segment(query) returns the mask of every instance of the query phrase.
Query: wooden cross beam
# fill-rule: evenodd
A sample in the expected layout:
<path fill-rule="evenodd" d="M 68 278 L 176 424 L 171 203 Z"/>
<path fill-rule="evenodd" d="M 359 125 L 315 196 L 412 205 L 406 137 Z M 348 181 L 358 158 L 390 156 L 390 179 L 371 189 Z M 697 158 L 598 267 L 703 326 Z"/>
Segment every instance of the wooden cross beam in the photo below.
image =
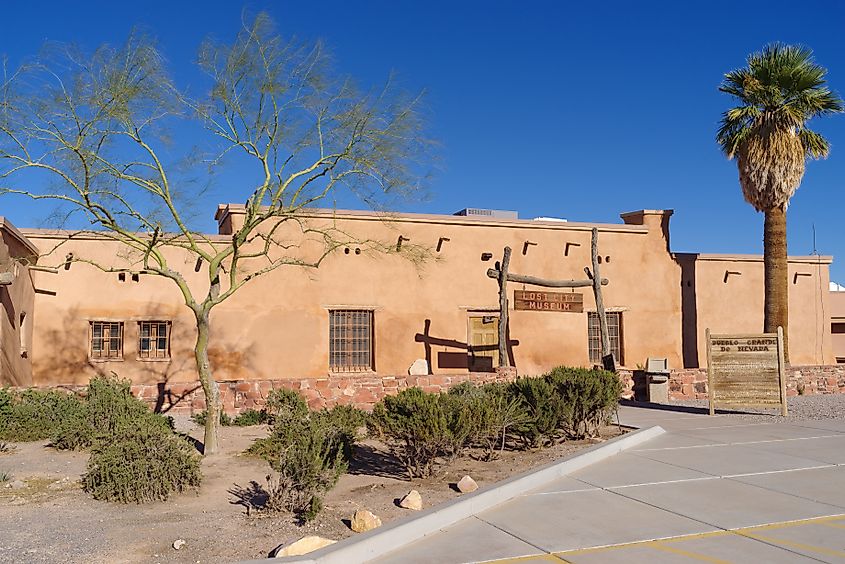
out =
<path fill-rule="evenodd" d="M 570 288 L 591 287 L 595 284 L 592 279 L 584 280 L 550 280 L 507 272 L 507 281 L 552 288 Z M 496 269 L 488 269 L 487 274 L 488 277 L 498 280 L 501 275 L 501 271 Z M 608 285 L 608 279 L 605 278 L 601 280 L 601 285 Z"/>

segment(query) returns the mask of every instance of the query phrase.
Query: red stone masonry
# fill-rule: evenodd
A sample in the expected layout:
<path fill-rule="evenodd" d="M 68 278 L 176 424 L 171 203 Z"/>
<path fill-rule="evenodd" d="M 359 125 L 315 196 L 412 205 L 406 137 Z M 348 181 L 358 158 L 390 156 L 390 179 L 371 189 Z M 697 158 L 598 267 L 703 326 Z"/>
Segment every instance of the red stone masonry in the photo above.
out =
<path fill-rule="evenodd" d="M 845 393 L 845 365 L 818 365 L 816 366 L 791 366 L 786 369 L 787 387 L 787 396 Z M 677 369 L 671 371 L 669 382 L 669 400 L 708 399 L 707 369 Z M 632 370 L 619 370 L 625 390 L 629 396 L 633 394 L 638 375 Z"/>
<path fill-rule="evenodd" d="M 312 409 L 339 405 L 351 405 L 363 409 L 369 409 L 382 398 L 410 387 L 419 387 L 428 392 L 446 391 L 452 386 L 468 381 L 480 384 L 491 382 L 512 381 L 516 376 L 516 370 L 511 368 L 489 373 L 471 373 L 447 375 L 409 376 L 379 376 L 372 374 L 336 375 L 323 378 L 305 379 L 220 381 L 219 385 L 224 411 L 232 416 L 246 409 L 261 409 L 272 389 L 287 388 L 301 392 Z M 204 394 L 198 382 L 188 383 L 132 385 L 132 393 L 160 412 L 174 414 L 191 414 L 203 411 L 206 407 Z M 795 366 L 787 368 L 787 396 L 801 395 L 845 393 L 845 365 L 824 366 Z M 669 400 L 707 399 L 707 369 L 681 369 L 671 371 L 669 383 Z M 623 384 L 623 397 L 634 397 L 639 374 L 627 369 L 620 369 L 619 374 Z"/>

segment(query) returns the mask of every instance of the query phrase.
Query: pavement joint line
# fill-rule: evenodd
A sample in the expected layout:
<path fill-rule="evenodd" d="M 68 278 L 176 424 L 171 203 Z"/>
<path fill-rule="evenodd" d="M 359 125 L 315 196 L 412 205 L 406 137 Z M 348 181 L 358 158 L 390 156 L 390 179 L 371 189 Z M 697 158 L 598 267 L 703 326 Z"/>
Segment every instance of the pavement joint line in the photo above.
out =
<path fill-rule="evenodd" d="M 786 469 L 766 471 L 734 474 L 728 474 L 720 476 L 722 478 L 730 479 L 734 478 L 756 476 L 761 475 L 777 474 L 800 471 L 822 469 L 836 467 L 836 464 L 823 464 L 821 465 L 797 468 Z"/>
<path fill-rule="evenodd" d="M 782 545 L 774 544 L 758 538 L 754 531 L 761 530 L 765 531 L 811 525 L 830 525 L 845 528 L 845 524 L 831 523 L 833 521 L 840 521 L 845 520 L 845 514 L 794 520 L 730 529 L 720 528 L 714 531 L 675 536 L 657 539 L 650 539 L 623 543 L 560 551 L 551 554 L 564 559 L 568 556 L 574 556 L 616 550 L 623 550 L 630 547 L 647 546 L 658 544 L 675 544 L 698 539 L 727 537 L 732 535 L 741 537 L 758 542 L 798 555 L 818 561 L 823 562 L 812 556 L 796 552 Z"/>
<path fill-rule="evenodd" d="M 834 507 L 840 509 L 845 509 L 845 505 L 838 505 L 825 500 L 816 499 L 804 496 L 801 496 L 791 492 L 787 492 L 758 484 L 746 482 L 735 479 L 737 477 L 725 477 L 725 479 L 729 479 L 736 482 L 755 487 L 768 491 L 791 496 L 800 499 Z M 736 476 L 740 478 L 744 476 Z M 783 472 L 789 472 L 788 470 Z"/>
<path fill-rule="evenodd" d="M 711 480 L 717 480 L 723 478 L 719 476 L 709 476 L 692 478 L 669 480 L 630 484 L 626 484 L 615 486 L 600 487 L 601 489 L 608 490 L 612 490 L 636 487 L 669 484 L 688 482 Z"/>
<path fill-rule="evenodd" d="M 654 542 L 647 546 L 654 549 L 663 551 L 682 556 L 692 559 L 713 564 L 733 564 L 729 561 L 709 556 L 704 554 L 666 545 L 659 542 Z"/>
<path fill-rule="evenodd" d="M 484 519 L 477 515 L 472 516 L 479 521 L 488 525 L 530 546 L 531 546 L 540 551 L 538 555 L 530 555 L 528 556 L 548 555 L 552 555 L 552 552 L 541 547 L 499 526 Z"/>
<path fill-rule="evenodd" d="M 775 546 L 782 545 L 800 550 L 805 550 L 827 556 L 845 557 L 845 551 L 837 550 L 805 543 L 765 535 L 761 535 L 754 533 L 736 533 L 741 536 L 765 542 Z"/>

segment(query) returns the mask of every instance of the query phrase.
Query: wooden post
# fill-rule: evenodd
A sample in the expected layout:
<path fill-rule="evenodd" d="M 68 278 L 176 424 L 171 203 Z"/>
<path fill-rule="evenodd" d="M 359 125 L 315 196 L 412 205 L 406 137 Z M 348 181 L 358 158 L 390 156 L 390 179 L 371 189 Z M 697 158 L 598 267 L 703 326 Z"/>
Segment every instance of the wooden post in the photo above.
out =
<path fill-rule="evenodd" d="M 710 330 L 708 326 L 705 331 L 706 343 L 707 372 L 708 378 L 708 388 L 709 410 L 709 415 L 715 415 L 715 392 L 712 365 L 712 359 L 711 350 L 712 350 Z"/>
<path fill-rule="evenodd" d="M 605 369 L 615 370 L 615 359 L 612 359 L 606 315 L 603 302 L 601 287 L 601 278 L 599 269 L 598 254 L 598 228 L 592 228 L 591 245 L 592 279 L 592 286 L 596 304 L 596 308 L 600 327 L 602 362 Z"/>
<path fill-rule="evenodd" d="M 499 362 L 500 367 L 509 367 L 509 360 L 507 352 L 508 301 L 507 294 L 508 271 L 511 254 L 511 247 L 505 246 L 503 254 L 503 258 L 499 269 L 499 304 L 500 312 L 498 330 L 498 340 Z"/>

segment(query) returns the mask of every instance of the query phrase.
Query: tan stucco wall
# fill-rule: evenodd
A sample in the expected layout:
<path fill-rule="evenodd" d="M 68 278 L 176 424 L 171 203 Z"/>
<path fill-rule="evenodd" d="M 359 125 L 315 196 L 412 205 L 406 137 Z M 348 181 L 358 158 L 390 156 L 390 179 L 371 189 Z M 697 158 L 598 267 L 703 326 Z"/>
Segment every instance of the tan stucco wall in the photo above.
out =
<path fill-rule="evenodd" d="M 0 286 L 0 300 L 3 310 L 0 316 L 0 385 L 30 386 L 33 382 L 30 344 L 32 340 L 32 316 L 34 305 L 34 291 L 27 262 L 19 262 L 18 258 L 34 260 L 35 249 L 27 244 L 14 227 L 0 217 L 0 271 L 14 273 L 14 281 L 9 285 Z"/>
<path fill-rule="evenodd" d="M 419 265 L 394 255 L 339 249 L 316 271 L 287 266 L 254 280 L 212 312 L 211 355 L 218 379 L 317 378 L 328 374 L 328 310 L 334 308 L 372 308 L 375 312 L 375 370 L 380 375 L 405 374 L 413 360 L 429 356 L 434 374 L 465 373 L 468 313 L 498 310 L 497 282 L 485 276 L 508 244 L 513 249 L 510 272 L 554 279 L 584 279 L 584 267 L 590 265 L 590 224 L 481 219 L 449 216 L 405 215 L 388 219 L 374 214 L 338 212 L 334 221 L 329 213 L 317 213 L 309 221 L 324 225 L 330 221 L 359 238 L 383 241 L 394 247 L 400 235 L 430 252 L 430 258 Z M 35 272 L 36 286 L 46 291 L 36 295 L 33 359 L 35 384 L 85 383 L 93 372 L 115 372 L 138 383 L 195 381 L 192 348 L 195 331 L 193 319 L 173 282 L 142 273 L 137 283 L 77 262 L 68 269 L 60 268 L 58 274 Z M 667 357 L 671 367 L 683 367 L 681 260 L 669 253 L 669 212 L 649 211 L 622 215 L 626 224 L 598 225 L 602 276 L 611 281 L 604 289 L 605 306 L 622 312 L 625 365 L 644 364 L 647 357 Z M 588 365 L 587 314 L 511 311 L 510 332 L 514 362 L 521 374 L 538 374 L 558 364 Z M 699 259 L 694 282 L 698 317 L 691 334 L 703 335 L 704 327 L 759 331 L 762 326 L 762 282 L 755 262 L 738 259 L 727 264 L 729 269 L 748 268 L 741 293 L 731 279 L 728 294 L 721 279 L 726 264 Z M 820 362 L 831 358 L 829 331 L 814 341 L 819 331 L 809 325 L 813 317 L 796 305 L 792 308 L 793 362 Z M 124 361 L 92 362 L 88 360 L 88 323 L 92 320 L 122 320 L 125 324 Z M 137 320 L 164 319 L 173 320 L 172 361 L 137 360 Z M 132 262 L 116 242 L 76 235 L 62 244 L 53 264 L 67 253 L 121 268 Z M 207 273 L 194 271 L 194 261 L 178 250 L 169 253 L 169 261 L 200 294 L 207 288 Z M 50 248 L 68 235 L 28 229 L 24 233 L 41 248 Z M 817 298 L 807 290 L 815 281 L 801 277 L 795 286 L 797 303 Z M 585 312 L 595 308 L 591 289 L 583 288 Z M 239 219 L 219 214 L 224 229 Z M 819 271 L 826 281 L 828 265 L 822 264 Z M 481 261 L 482 253 L 492 253 L 493 260 Z M 523 286 L 510 284 L 511 304 L 514 290 Z M 523 252 L 525 241 L 536 243 Z M 295 233 L 282 233 L 294 241 Z"/>
<path fill-rule="evenodd" d="M 845 362 L 845 292 L 829 292 L 830 308 L 830 313 L 832 325 L 832 342 L 833 354 L 838 362 Z"/>
<path fill-rule="evenodd" d="M 697 315 L 697 343 L 700 367 L 706 366 L 705 330 L 709 327 L 712 333 L 758 333 L 762 331 L 764 295 L 764 265 L 761 257 L 729 255 L 679 255 L 679 259 L 695 257 L 694 281 Z M 799 258 L 791 257 L 789 264 L 789 340 L 790 360 L 792 365 L 813 365 L 834 363 L 830 331 L 829 278 L 829 257 L 815 257 Z"/>

